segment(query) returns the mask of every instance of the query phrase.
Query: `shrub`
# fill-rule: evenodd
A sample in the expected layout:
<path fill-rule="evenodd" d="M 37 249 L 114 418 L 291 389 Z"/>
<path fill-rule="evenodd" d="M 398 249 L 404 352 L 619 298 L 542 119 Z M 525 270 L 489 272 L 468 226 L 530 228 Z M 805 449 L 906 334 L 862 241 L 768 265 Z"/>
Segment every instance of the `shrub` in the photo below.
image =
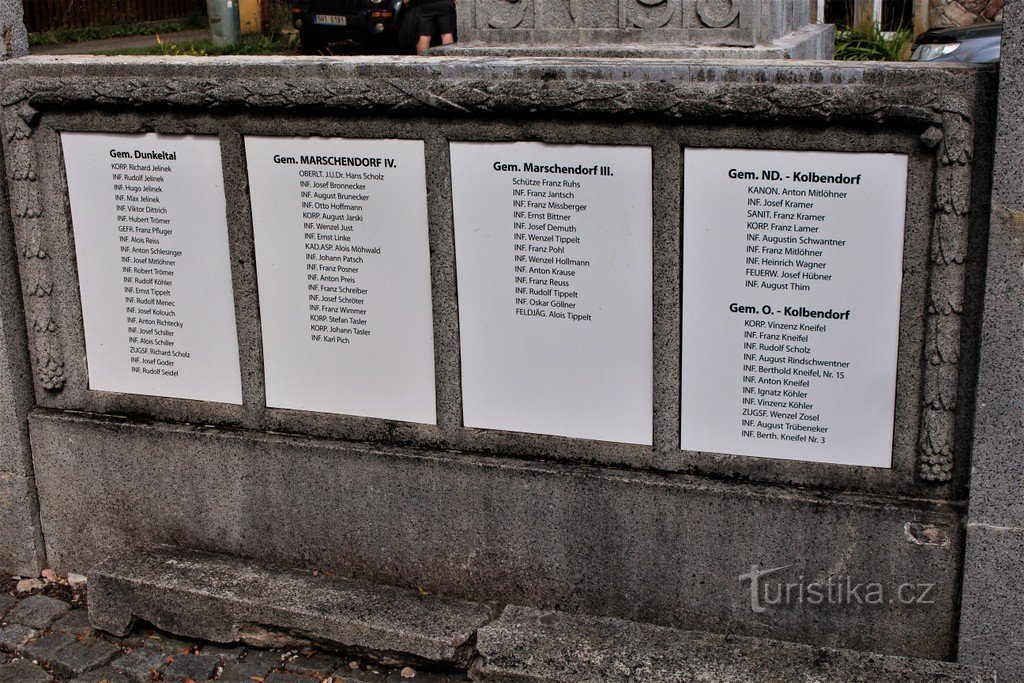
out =
<path fill-rule="evenodd" d="M 851 61 L 900 61 L 905 59 L 907 50 L 912 40 L 912 32 L 906 28 L 887 34 L 882 32 L 877 24 L 869 29 L 848 28 L 837 30 L 834 56 L 836 60 Z"/>

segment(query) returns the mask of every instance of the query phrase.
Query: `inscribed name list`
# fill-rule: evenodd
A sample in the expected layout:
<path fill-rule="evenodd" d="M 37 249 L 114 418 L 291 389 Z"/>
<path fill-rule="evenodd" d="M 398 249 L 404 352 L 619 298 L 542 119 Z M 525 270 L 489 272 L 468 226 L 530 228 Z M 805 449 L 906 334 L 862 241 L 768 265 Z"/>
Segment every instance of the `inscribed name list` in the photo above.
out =
<path fill-rule="evenodd" d="M 686 148 L 684 168 L 681 406 L 681 449 L 686 450 L 876 467 L 891 467 L 906 201 L 907 161 L 905 154 L 837 153 Z"/>
<path fill-rule="evenodd" d="M 90 389 L 241 404 L 241 386 L 220 148 L 217 137 L 111 134 L 64 132 L 61 136 L 67 179 L 80 287 Z"/>
<path fill-rule="evenodd" d="M 451 143 L 451 158 L 461 343 L 464 420 L 465 426 L 649 445 L 652 441 L 652 173 L 650 147 L 512 143 Z"/>
<path fill-rule="evenodd" d="M 273 407 L 436 424 L 433 329 L 423 141 L 246 137 L 245 144 L 251 190 L 268 406 Z"/>

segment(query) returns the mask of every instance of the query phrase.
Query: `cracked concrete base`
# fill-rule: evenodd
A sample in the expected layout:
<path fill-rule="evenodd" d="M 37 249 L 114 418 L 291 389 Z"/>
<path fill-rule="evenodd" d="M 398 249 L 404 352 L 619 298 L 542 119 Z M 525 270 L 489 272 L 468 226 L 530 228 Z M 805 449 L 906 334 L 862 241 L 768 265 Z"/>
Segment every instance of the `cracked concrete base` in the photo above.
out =
<path fill-rule="evenodd" d="M 259 566 L 251 561 L 160 546 L 101 562 L 89 575 L 89 613 L 94 627 L 124 636 L 138 617 L 174 634 L 221 642 L 250 642 L 273 634 L 306 638 L 345 651 L 358 651 L 395 662 L 425 661 L 469 670 L 476 680 L 519 681 L 672 681 L 711 680 L 734 683 L 769 680 L 808 681 L 895 680 L 924 683 L 940 679 L 949 683 L 995 681 L 994 672 L 952 663 L 873 654 L 764 639 L 679 630 L 642 623 L 510 605 L 493 621 L 490 610 L 482 605 L 361 582 Z"/>
<path fill-rule="evenodd" d="M 157 547 L 109 559 L 89 572 L 89 609 L 92 626 L 119 636 L 127 635 L 136 617 L 177 635 L 224 643 L 243 642 L 263 646 L 283 644 L 288 636 L 330 644 L 339 648 L 458 665 L 469 665 L 475 631 L 490 619 L 489 609 L 477 604 L 339 578 L 314 576 L 310 573 L 266 568 L 243 559 Z M 275 634 L 285 640 L 273 641 Z"/>
<path fill-rule="evenodd" d="M 765 681 L 845 682 L 850 681 L 898 681 L 909 683 L 996 681 L 995 672 L 951 663 L 872 654 L 763 639 L 678 630 L 641 623 L 509 606 L 498 620 L 480 629 L 477 640 L 479 657 L 470 674 L 477 679 L 511 682 L 645 681 L 649 683 L 676 681 L 715 681 L 719 683 L 750 683 Z"/>

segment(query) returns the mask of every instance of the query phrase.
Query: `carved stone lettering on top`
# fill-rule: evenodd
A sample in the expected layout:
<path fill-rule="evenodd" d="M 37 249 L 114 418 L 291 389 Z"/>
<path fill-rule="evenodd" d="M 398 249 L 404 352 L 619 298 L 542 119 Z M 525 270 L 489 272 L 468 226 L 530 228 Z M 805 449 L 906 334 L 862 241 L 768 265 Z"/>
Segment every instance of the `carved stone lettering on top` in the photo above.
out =
<path fill-rule="evenodd" d="M 478 0 L 476 6 L 477 28 L 489 29 L 533 28 L 534 0 Z"/>
<path fill-rule="evenodd" d="M 660 29 L 668 27 L 678 28 L 681 14 L 680 7 L 680 0 L 621 0 L 618 4 L 618 25 L 622 29 Z"/>
<path fill-rule="evenodd" d="M 607 0 L 537 0 L 538 4 L 535 9 L 535 25 L 544 29 L 566 29 L 617 28 L 619 24 L 619 10 L 618 3 L 612 3 Z"/>
<path fill-rule="evenodd" d="M 633 28 L 652 29 L 678 25 L 680 21 L 680 0 L 620 0 L 620 28 Z"/>
<path fill-rule="evenodd" d="M 737 21 L 740 9 L 738 3 L 733 0 L 697 0 L 696 9 L 698 17 L 703 25 L 710 28 L 726 28 L 732 25 Z"/>

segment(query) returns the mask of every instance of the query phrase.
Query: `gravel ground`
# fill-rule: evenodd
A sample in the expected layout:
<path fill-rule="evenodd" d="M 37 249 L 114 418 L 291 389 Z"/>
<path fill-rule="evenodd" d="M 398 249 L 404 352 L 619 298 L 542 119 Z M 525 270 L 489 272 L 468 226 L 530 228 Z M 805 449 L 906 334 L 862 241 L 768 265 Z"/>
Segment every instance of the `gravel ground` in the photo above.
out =
<path fill-rule="evenodd" d="M 0 577 L 0 683 L 148 683 L 152 681 L 195 682 L 211 680 L 234 683 L 291 683 L 330 682 L 397 683 L 403 681 L 445 683 L 469 680 L 462 674 L 428 672 L 406 667 L 384 666 L 367 658 L 320 650 L 312 645 L 291 649 L 271 649 L 212 643 L 173 636 L 142 623 L 126 638 L 116 638 L 90 628 L 87 616 L 87 592 L 83 577 L 70 576 L 71 581 L 47 570 L 41 578 Z"/>

